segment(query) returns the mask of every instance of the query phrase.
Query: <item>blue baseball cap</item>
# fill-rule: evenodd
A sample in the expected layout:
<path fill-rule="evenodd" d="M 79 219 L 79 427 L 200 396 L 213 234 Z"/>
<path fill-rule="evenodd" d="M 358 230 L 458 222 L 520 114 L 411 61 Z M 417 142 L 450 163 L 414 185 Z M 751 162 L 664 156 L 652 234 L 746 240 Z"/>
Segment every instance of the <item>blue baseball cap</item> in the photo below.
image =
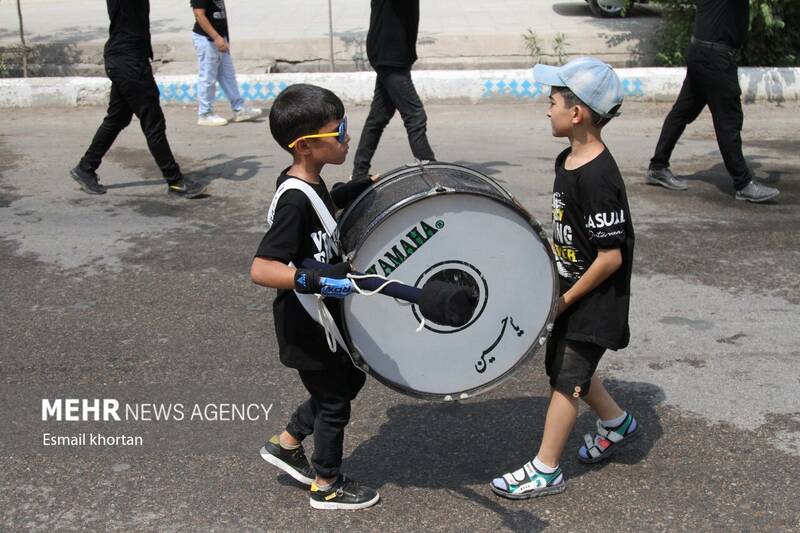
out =
<path fill-rule="evenodd" d="M 623 103 L 623 94 L 621 82 L 611 66 L 595 58 L 586 56 L 576 58 L 559 67 L 541 64 L 534 65 L 533 76 L 535 81 L 553 87 L 565 87 L 571 90 L 581 101 L 598 114 L 604 118 L 610 118 L 621 115 L 617 108 Z"/>

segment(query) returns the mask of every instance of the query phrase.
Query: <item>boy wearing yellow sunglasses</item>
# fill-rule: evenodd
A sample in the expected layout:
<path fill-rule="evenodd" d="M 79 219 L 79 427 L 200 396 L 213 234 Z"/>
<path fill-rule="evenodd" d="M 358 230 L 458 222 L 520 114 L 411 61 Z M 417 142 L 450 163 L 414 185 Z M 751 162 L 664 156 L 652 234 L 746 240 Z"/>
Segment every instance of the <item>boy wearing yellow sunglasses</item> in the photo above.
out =
<path fill-rule="evenodd" d="M 365 374 L 353 365 L 347 353 L 337 346 L 334 354 L 329 348 L 324 329 L 308 313 L 302 303 L 309 293 L 343 299 L 351 289 L 351 281 L 345 278 L 350 266 L 342 262 L 329 232 L 335 210 L 346 206 L 372 183 L 366 179 L 335 185 L 330 193 L 320 174 L 326 164 L 340 165 L 346 160 L 350 140 L 342 101 L 328 89 L 305 84 L 297 84 L 288 87 L 277 97 L 270 111 L 270 130 L 277 143 L 292 155 L 293 164 L 281 173 L 268 218 L 271 225 L 262 240 L 251 267 L 251 278 L 258 285 L 279 289 L 273 307 L 281 363 L 296 370 L 310 397 L 294 411 L 284 431 L 270 438 L 261 449 L 261 457 L 310 488 L 310 506 L 317 509 L 362 509 L 373 505 L 380 499 L 377 490 L 363 486 L 341 473 L 344 431 L 350 419 L 351 403 L 365 383 Z M 336 276 L 296 267 L 307 257 L 325 263 L 338 263 Z M 309 464 L 301 443 L 313 433 L 314 453 Z M 338 307 L 322 301 L 333 318 L 338 315 Z"/>

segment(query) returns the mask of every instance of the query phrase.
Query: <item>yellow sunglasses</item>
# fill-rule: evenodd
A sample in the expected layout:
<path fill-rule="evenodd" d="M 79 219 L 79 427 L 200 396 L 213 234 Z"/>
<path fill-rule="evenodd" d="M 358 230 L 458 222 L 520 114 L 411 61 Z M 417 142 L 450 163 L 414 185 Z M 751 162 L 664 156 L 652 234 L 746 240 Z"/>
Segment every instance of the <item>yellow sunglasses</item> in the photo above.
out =
<path fill-rule="evenodd" d="M 347 117 L 345 116 L 339 124 L 337 131 L 333 132 L 312 134 L 299 137 L 289 144 L 288 148 L 292 149 L 299 141 L 305 139 L 322 138 L 337 137 L 338 143 L 344 143 L 347 135 Z"/>

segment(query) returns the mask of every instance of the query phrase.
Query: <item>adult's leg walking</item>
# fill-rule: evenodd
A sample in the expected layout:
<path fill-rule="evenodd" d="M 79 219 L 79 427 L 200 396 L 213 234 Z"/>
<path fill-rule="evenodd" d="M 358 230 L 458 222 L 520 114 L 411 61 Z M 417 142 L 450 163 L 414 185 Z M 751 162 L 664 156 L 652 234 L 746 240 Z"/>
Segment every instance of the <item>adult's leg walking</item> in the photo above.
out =
<path fill-rule="evenodd" d="M 741 133 L 743 125 L 743 113 L 741 103 L 741 90 L 738 79 L 738 69 L 734 57 L 724 52 L 716 52 L 716 56 L 709 64 L 704 64 L 699 67 L 705 72 L 706 85 L 704 87 L 712 117 L 718 144 L 726 168 L 733 180 L 735 189 L 739 190 L 745 187 L 751 179 L 751 172 L 743 155 Z"/>
<path fill-rule="evenodd" d="M 244 101 L 240 93 L 231 52 L 220 54 L 220 62 L 218 78 L 223 91 L 230 102 L 231 108 L 234 112 L 241 110 L 244 106 Z"/>
<path fill-rule="evenodd" d="M 198 80 L 197 85 L 198 115 L 205 115 L 213 113 L 213 108 L 216 92 L 216 82 L 219 74 L 220 66 L 220 54 L 213 43 L 209 41 L 206 37 L 193 33 L 193 42 L 198 60 Z"/>
<path fill-rule="evenodd" d="M 371 162 L 385 128 L 395 113 L 395 107 L 383 84 L 381 75 L 379 72 L 376 80 L 373 98 L 369 112 L 363 128 L 356 153 L 354 157 L 353 180 L 368 178 Z"/>
<path fill-rule="evenodd" d="M 155 81 L 149 61 L 142 59 L 132 60 L 128 73 L 131 77 L 123 80 L 120 84 L 120 88 L 128 104 L 140 121 L 141 128 L 146 138 L 149 149 L 160 169 L 165 180 L 170 183 L 179 180 L 181 176 L 180 168 L 173 155 L 166 136 L 166 124 L 159 100 L 159 91 Z"/>
<path fill-rule="evenodd" d="M 675 103 L 665 119 L 655 151 L 650 163 L 650 169 L 661 169 L 669 167 L 672 153 L 678 141 L 688 124 L 692 123 L 698 116 L 706 104 L 706 100 L 691 68 L 687 68 L 687 74 L 678 97 Z"/>
<path fill-rule="evenodd" d="M 107 59 L 106 70 L 112 82 L 108 109 L 106 116 L 96 132 L 90 145 L 79 164 L 80 169 L 90 173 L 95 172 L 100 165 L 104 156 L 110 148 L 121 131 L 128 126 L 132 118 L 133 112 L 123 96 L 119 82 L 115 82 L 116 69 L 110 65 L 111 61 Z"/>
<path fill-rule="evenodd" d="M 406 69 L 385 69 L 382 82 L 394 105 L 400 113 L 406 129 L 410 148 L 415 158 L 419 160 L 435 160 L 435 156 L 430 146 L 427 136 L 427 116 L 423 105 L 419 97 L 412 80 L 410 70 Z"/>

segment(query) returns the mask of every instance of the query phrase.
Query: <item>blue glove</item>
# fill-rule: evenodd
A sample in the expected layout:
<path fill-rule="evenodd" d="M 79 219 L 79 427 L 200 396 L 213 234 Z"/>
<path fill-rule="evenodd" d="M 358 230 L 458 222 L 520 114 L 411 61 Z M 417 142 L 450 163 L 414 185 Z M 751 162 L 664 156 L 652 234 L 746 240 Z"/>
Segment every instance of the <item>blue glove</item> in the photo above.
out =
<path fill-rule="evenodd" d="M 343 298 L 350 294 L 353 290 L 353 282 L 349 279 L 339 279 L 322 277 L 319 278 L 320 284 L 320 288 L 319 293 L 324 297 Z"/>
<path fill-rule="evenodd" d="M 346 263 L 341 263 L 329 271 L 329 275 L 341 277 L 322 277 L 319 271 L 311 269 L 297 269 L 295 276 L 295 289 L 298 293 L 305 294 L 320 294 L 324 297 L 344 298 L 353 291 L 353 282 L 345 276 L 350 269 L 350 265 Z"/>

